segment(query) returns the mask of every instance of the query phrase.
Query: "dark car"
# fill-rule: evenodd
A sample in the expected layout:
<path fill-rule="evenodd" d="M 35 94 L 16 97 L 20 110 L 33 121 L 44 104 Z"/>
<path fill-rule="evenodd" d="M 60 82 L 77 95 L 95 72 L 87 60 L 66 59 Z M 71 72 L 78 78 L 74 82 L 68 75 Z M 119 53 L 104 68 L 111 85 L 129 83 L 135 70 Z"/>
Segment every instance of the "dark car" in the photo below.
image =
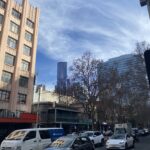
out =
<path fill-rule="evenodd" d="M 50 145 L 46 150 L 95 150 L 95 148 L 93 144 L 88 137 L 78 136 L 68 135 L 70 136 L 65 136 L 58 139 L 51 144 Z"/>
<path fill-rule="evenodd" d="M 132 135 L 134 139 L 134 142 L 139 142 L 139 135 L 138 128 L 132 128 L 131 136 Z"/>

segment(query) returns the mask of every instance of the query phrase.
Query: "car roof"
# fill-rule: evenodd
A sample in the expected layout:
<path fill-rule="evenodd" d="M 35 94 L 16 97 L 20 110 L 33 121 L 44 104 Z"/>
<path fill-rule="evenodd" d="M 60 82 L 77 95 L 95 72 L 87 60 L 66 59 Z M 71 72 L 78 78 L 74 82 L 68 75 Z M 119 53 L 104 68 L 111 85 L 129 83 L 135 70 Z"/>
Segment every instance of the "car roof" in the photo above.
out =
<path fill-rule="evenodd" d="M 83 133 L 92 133 L 99 132 L 101 131 L 86 131 Z"/>
<path fill-rule="evenodd" d="M 40 130 L 44 130 L 57 129 L 64 129 L 62 128 L 27 128 L 29 129 L 24 129 L 14 130 L 17 131 L 33 131 Z"/>

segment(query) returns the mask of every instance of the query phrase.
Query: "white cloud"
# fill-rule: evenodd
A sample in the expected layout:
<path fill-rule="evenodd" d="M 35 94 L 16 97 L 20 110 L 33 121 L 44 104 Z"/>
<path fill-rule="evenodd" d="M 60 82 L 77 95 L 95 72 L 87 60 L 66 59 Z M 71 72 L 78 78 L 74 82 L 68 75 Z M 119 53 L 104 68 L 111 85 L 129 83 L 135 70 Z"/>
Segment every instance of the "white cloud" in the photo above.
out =
<path fill-rule="evenodd" d="M 40 27 L 39 34 L 39 46 L 42 47 L 41 51 L 50 57 L 54 59 L 59 60 L 72 61 L 72 59 L 81 55 L 83 51 L 88 50 L 92 50 L 93 53 L 100 58 L 105 59 L 132 52 L 135 42 L 145 40 L 150 42 L 150 21 L 147 13 L 145 8 L 141 8 L 138 1 L 134 1 L 126 0 L 111 0 L 107 1 L 97 0 L 40 0 L 30 0 L 33 5 L 40 7 L 41 11 Z"/>

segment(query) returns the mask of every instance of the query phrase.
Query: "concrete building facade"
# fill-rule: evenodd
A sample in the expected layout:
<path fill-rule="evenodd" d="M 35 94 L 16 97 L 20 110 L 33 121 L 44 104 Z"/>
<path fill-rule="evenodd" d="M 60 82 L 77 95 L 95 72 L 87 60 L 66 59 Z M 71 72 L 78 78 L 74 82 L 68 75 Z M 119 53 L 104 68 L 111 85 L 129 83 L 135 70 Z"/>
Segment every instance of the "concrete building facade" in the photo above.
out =
<path fill-rule="evenodd" d="M 34 89 L 33 104 L 35 103 L 42 102 L 47 102 L 56 103 L 69 105 L 75 102 L 76 101 L 75 98 L 74 98 L 70 96 L 60 95 L 58 93 L 47 90 L 46 89 L 44 85 L 41 86 L 40 90 L 37 90 L 38 84 L 37 87 L 36 85 Z"/>
<path fill-rule="evenodd" d="M 35 71 L 36 54 L 37 44 L 39 16 L 39 9 L 35 8 L 30 5 L 28 0 L 23 0 L 21 5 L 13 0 L 0 0 L 0 111 L 21 112 L 31 112 L 31 108 L 33 96 L 33 91 Z"/>
<path fill-rule="evenodd" d="M 63 127 L 65 131 L 65 134 L 71 133 L 75 131 L 75 129 L 78 129 L 78 131 L 81 131 L 90 129 L 92 122 L 85 113 L 70 105 L 68 106 L 63 104 L 59 104 L 54 102 L 41 102 L 38 104 L 39 103 L 34 103 L 32 107 L 33 114 L 34 113 L 38 111 L 39 113 L 39 123 L 38 123 L 40 127 Z"/>

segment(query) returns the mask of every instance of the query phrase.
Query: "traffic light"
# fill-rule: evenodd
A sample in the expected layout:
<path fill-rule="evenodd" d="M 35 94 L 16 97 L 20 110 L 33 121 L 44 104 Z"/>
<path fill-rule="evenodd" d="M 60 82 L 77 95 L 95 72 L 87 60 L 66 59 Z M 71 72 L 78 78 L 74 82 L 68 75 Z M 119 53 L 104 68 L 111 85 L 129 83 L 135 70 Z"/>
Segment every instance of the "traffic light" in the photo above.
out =
<path fill-rule="evenodd" d="M 150 85 L 150 50 L 146 50 L 144 53 L 145 62 L 146 66 L 147 75 L 148 77 L 149 83 Z"/>

